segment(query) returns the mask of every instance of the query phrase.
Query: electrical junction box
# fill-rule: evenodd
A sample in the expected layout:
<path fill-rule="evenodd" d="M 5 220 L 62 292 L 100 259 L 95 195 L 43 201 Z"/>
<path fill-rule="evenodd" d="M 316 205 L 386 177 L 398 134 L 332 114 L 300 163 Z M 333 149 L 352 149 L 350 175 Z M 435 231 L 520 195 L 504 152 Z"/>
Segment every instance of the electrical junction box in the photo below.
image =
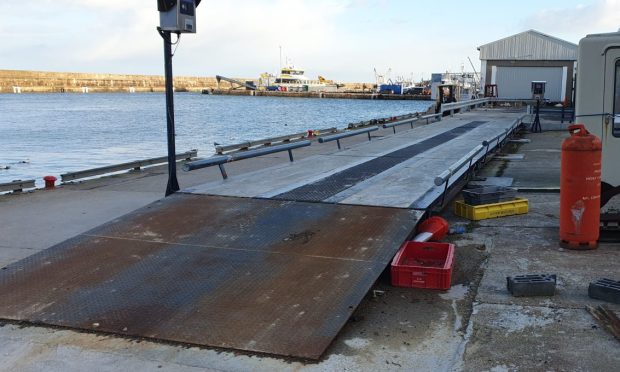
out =
<path fill-rule="evenodd" d="M 543 100 L 544 98 L 546 84 L 546 81 L 532 81 L 531 84 L 532 99 Z"/>
<path fill-rule="evenodd" d="M 160 13 L 160 29 L 164 31 L 187 33 L 196 33 L 196 8 L 200 2 L 200 0 L 158 0 L 158 10 Z"/>

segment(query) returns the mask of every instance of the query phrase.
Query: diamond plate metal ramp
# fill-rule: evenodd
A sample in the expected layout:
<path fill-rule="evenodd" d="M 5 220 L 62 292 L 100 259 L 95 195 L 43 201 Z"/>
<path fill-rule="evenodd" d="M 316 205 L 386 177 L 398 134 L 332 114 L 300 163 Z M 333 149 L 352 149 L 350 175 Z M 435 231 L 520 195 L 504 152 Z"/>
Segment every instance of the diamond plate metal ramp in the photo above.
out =
<path fill-rule="evenodd" d="M 312 183 L 304 185 L 272 197 L 275 199 L 304 201 L 324 201 L 345 190 L 357 184 L 373 177 L 413 157 L 444 143 L 448 142 L 486 123 L 486 121 L 473 121 L 426 139 L 414 144 L 362 163 Z"/>
<path fill-rule="evenodd" d="M 321 356 L 415 225 L 420 215 L 415 210 L 182 194 L 175 194 L 0 270 L 0 318 L 12 320 L 200 345 L 315 359 Z"/>

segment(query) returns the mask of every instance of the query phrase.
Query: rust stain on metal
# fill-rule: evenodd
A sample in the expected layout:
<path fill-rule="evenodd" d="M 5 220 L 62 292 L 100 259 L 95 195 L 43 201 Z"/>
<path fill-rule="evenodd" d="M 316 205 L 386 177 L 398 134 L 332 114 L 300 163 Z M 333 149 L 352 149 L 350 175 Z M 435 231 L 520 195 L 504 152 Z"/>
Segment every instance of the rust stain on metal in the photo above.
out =
<path fill-rule="evenodd" d="M 418 216 L 414 210 L 179 194 L 141 209 L 9 266 L 0 272 L 0 317 L 4 318 L 178 342 L 314 359 L 321 356 L 415 225 Z"/>

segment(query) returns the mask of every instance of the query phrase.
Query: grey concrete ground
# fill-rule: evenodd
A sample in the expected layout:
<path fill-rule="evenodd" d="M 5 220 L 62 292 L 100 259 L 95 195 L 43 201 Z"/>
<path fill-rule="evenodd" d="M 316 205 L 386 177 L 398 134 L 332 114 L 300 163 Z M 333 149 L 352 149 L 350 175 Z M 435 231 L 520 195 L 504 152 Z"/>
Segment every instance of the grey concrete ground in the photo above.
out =
<path fill-rule="evenodd" d="M 466 338 L 467 344 L 462 366 L 463 370 L 502 370 L 605 371 L 620 370 L 620 343 L 598 325 L 585 309 L 586 305 L 598 305 L 604 302 L 590 299 L 587 294 L 588 284 L 595 279 L 603 277 L 620 279 L 620 243 L 604 243 L 595 251 L 567 251 L 558 246 L 559 222 L 559 193 L 541 193 L 521 192 L 519 196 L 529 199 L 531 211 L 526 215 L 487 220 L 468 224 L 472 232 L 464 235 L 463 239 L 487 242 L 489 256 L 473 307 L 473 313 Z M 508 146 L 504 151 L 525 154 L 523 161 L 493 161 L 479 174 L 513 177 L 515 186 L 525 189 L 554 189 L 559 187 L 560 143 L 568 134 L 562 131 L 552 131 L 539 134 L 527 134 L 522 137 L 533 140 L 530 144 Z M 525 273 L 553 273 L 558 275 L 557 294 L 551 297 L 514 298 L 506 290 L 506 277 Z M 620 306 L 608 304 L 616 312 L 620 311 Z"/>
<path fill-rule="evenodd" d="M 454 225 L 461 224 L 467 227 L 467 233 L 448 237 L 458 246 L 451 291 L 444 292 L 390 287 L 388 272 L 384 273 L 320 361 L 315 363 L 219 350 L 173 345 L 58 329 L 6 323 L 0 327 L 0 371 L 70 371 L 167 370 L 174 371 L 215 370 L 236 371 L 259 370 L 320 370 L 519 371 L 524 370 L 609 371 L 620 370 L 620 343 L 598 326 L 584 308 L 585 304 L 602 304 L 587 297 L 587 282 L 600 276 L 619 279 L 620 243 L 604 243 L 596 251 L 576 252 L 563 250 L 557 246 L 559 193 L 520 193 L 530 201 L 530 214 L 473 223 L 453 215 L 450 205 L 442 213 Z M 99 179 L 50 191 L 38 191 L 32 194 L 0 196 L 0 267 L 96 226 L 161 197 L 166 181 L 165 170 L 156 168 L 148 171 Z M 547 150 L 559 149 L 563 132 L 547 132 L 542 134 L 525 134 L 532 142 L 504 150 L 526 154 L 522 161 L 491 161 L 480 174 L 498 175 L 515 178 L 515 184 L 530 187 L 557 187 L 560 152 Z M 554 272 L 558 275 L 558 291 L 555 297 L 513 298 L 505 290 L 505 277 L 510 274 Z M 256 166 L 266 166 L 287 160 L 284 154 L 230 165 L 228 169 L 230 175 L 243 173 Z M 185 188 L 218 178 L 216 168 L 181 175 L 180 182 Z M 302 158 L 320 150 L 317 145 L 295 153 Z M 609 305 L 619 313 L 620 305 Z M 348 139 L 348 144 L 365 139 Z M 376 135 L 388 135 L 389 130 Z"/>

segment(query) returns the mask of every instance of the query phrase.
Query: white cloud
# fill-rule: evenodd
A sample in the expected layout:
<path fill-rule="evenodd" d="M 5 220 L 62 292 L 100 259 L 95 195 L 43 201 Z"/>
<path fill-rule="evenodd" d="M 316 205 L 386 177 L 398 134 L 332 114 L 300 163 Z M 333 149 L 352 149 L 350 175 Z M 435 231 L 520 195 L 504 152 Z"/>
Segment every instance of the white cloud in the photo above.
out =
<path fill-rule="evenodd" d="M 183 35 L 175 61 L 175 74 L 212 75 L 219 73 L 254 76 L 263 71 L 275 72 L 278 65 L 278 46 L 282 46 L 284 55 L 289 57 L 294 63 L 306 66 L 314 65 L 318 55 L 337 48 L 336 18 L 344 13 L 352 1 L 344 0 L 279 0 L 261 1 L 249 0 L 225 1 L 203 0 L 197 12 L 197 35 Z M 32 9 L 46 9 L 49 13 L 34 15 L 30 22 L 40 26 L 35 33 L 43 35 L 43 40 L 37 35 L 28 36 L 15 32 L 15 48 L 31 47 L 39 40 L 49 48 L 50 55 L 40 59 L 45 60 L 51 65 L 60 65 L 65 61 L 66 69 L 78 65 L 82 65 L 81 71 L 92 71 L 100 66 L 115 66 L 105 71 L 136 73 L 161 73 L 162 41 L 155 29 L 159 21 L 155 2 L 151 0 L 132 1 L 122 0 L 34 0 L 27 5 Z M 19 13 L 18 7 L 8 6 L 8 13 Z M 10 63 L 19 63 L 15 59 Z M 59 36 L 59 32 L 67 35 Z"/>
<path fill-rule="evenodd" d="M 95 42 L 76 53 L 76 57 L 85 62 L 102 61 L 121 61 L 134 59 L 138 57 L 150 55 L 154 53 L 162 43 L 160 38 L 156 30 L 156 26 L 158 22 L 158 16 L 157 12 L 138 11 L 134 9 L 127 12 L 127 15 L 112 17 L 106 17 L 105 22 L 100 22 L 102 32 L 95 38 Z"/>
<path fill-rule="evenodd" d="M 337 19 L 345 10 L 348 2 L 342 1 L 300 0 L 281 0 L 269 2 L 262 2 L 250 0 L 216 2 L 205 0 L 199 9 L 197 24 L 198 35 L 185 35 L 179 56 L 189 53 L 195 58 L 203 63 L 204 67 L 227 68 L 231 66 L 245 66 L 246 72 L 251 65 L 254 75 L 262 71 L 274 71 L 279 62 L 279 46 L 283 47 L 283 58 L 287 57 L 295 64 L 307 66 L 319 55 L 325 55 L 327 51 L 335 47 L 337 42 Z"/>
<path fill-rule="evenodd" d="M 155 6 L 155 1 L 142 0 L 140 1 L 114 0 L 61 0 L 54 2 L 59 6 L 66 5 L 70 5 L 85 8 L 90 8 L 102 10 L 119 11 L 126 11 L 128 10 L 133 11 L 139 8 L 145 10 L 153 10 Z"/>
<path fill-rule="evenodd" d="M 297 66 L 306 68 L 309 77 L 320 75 L 343 81 L 373 81 L 373 67 L 382 68 L 392 67 L 394 74 L 407 76 L 425 70 L 427 77 L 432 69 L 429 64 L 437 64 L 439 71 L 454 64 L 446 54 L 457 55 L 459 61 L 466 57 L 453 48 L 435 51 L 438 37 L 415 31 L 415 25 L 401 23 L 411 17 L 398 12 L 399 6 L 384 0 L 203 0 L 197 12 L 197 35 L 183 35 L 173 66 L 176 75 L 212 76 L 218 74 L 253 78 L 263 71 L 276 72 L 279 64 L 279 46 L 283 47 L 283 54 Z M 26 32 L 17 28 L 16 17 L 23 8 L 0 3 L 0 10 L 10 21 L 1 25 L 10 31 L 6 36 L 9 41 L 0 46 L 0 65 L 21 69 L 158 74 L 162 72 L 162 41 L 155 29 L 159 18 L 153 0 L 129 1 L 123 0 L 33 0 L 24 5 L 33 12 Z M 431 53 L 435 58 L 418 58 L 418 50 L 407 47 L 411 45 Z M 3 48 L 13 53 L 4 53 Z"/>
<path fill-rule="evenodd" d="M 384 70 L 391 66 L 394 75 L 429 76 L 431 72 L 450 70 L 459 72 L 462 62 L 469 71 L 468 55 L 476 62 L 478 45 L 531 28 L 575 42 L 588 33 L 614 31 L 620 27 L 620 0 L 594 0 L 579 6 L 563 6 L 561 0 L 552 0 L 557 6 L 540 4 L 538 10 L 531 9 L 534 1 L 527 1 L 511 15 L 497 15 L 491 10 L 467 8 L 458 13 L 454 12 L 456 0 L 441 3 L 377 0 L 203 0 L 197 12 L 197 35 L 185 34 L 175 56 L 174 69 L 176 75 L 212 76 L 218 74 L 242 77 L 255 77 L 263 71 L 276 72 L 279 64 L 279 45 L 295 65 L 306 68 L 308 77 L 319 75 L 342 81 L 373 81 L 373 68 Z M 159 21 L 154 0 L 33 0 L 18 2 L 0 0 L 0 13 L 3 42 L 0 46 L 0 66 L 4 68 L 149 74 L 161 74 L 163 69 L 162 42 L 155 29 Z M 471 20 L 483 17 L 484 21 L 472 24 Z"/>
<path fill-rule="evenodd" d="M 587 34 L 606 32 L 616 32 L 620 27 L 620 0 L 598 0 L 588 4 L 581 4 L 573 7 L 557 8 L 547 8 L 539 11 L 528 17 L 522 22 L 525 28 L 533 28 L 550 34 L 572 39 L 571 41 L 576 42 Z"/>

